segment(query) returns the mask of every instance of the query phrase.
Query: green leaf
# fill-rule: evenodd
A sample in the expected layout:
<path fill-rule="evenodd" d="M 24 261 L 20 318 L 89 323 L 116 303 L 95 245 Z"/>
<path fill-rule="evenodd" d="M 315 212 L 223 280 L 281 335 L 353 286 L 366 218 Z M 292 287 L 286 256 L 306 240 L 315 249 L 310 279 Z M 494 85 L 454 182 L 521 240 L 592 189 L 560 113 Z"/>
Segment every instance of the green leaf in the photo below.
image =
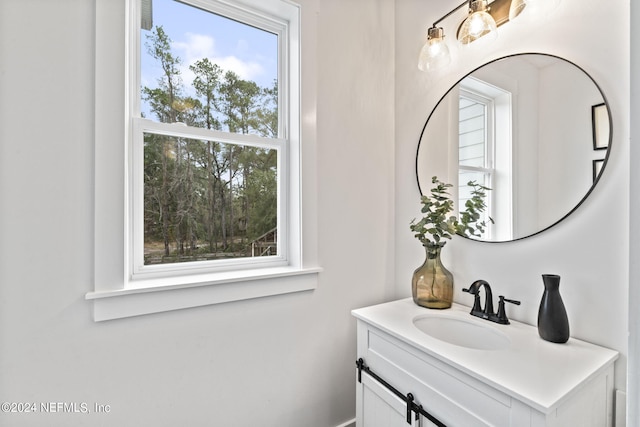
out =
<path fill-rule="evenodd" d="M 472 181 L 467 184 L 472 187 L 471 198 L 465 202 L 465 210 L 459 213 L 460 220 L 450 214 L 454 208 L 454 203 L 448 191 L 453 185 L 441 181 L 434 175 L 431 182 L 435 185 L 430 191 L 431 196 L 423 195 L 420 199 L 422 204 L 421 213 L 425 215 L 419 222 L 411 221 L 411 231 L 420 231 L 415 236 L 425 245 L 433 245 L 426 234 L 430 235 L 437 246 L 444 246 L 445 242 L 441 242 L 442 239 L 452 239 L 452 234 L 480 236 L 484 231 L 486 226 L 485 222 L 477 223 L 481 218 L 481 214 L 486 208 L 485 200 L 486 192 L 491 189 Z M 493 224 L 493 219 L 489 219 Z"/>

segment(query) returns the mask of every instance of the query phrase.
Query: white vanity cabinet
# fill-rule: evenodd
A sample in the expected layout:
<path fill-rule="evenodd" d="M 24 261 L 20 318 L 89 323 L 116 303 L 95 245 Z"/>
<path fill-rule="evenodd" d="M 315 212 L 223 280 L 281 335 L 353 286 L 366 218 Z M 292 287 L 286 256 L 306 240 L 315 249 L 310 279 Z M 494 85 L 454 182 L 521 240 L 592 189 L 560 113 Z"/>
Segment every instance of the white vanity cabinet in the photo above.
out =
<path fill-rule="evenodd" d="M 527 427 L 601 427 L 613 425 L 613 371 L 618 352 L 571 338 L 567 344 L 548 343 L 539 338 L 535 327 L 512 321 L 512 325 L 499 325 L 470 316 L 467 307 L 455 305 L 449 310 L 428 310 L 415 305 L 411 298 L 352 311 L 357 320 L 357 355 L 364 363 L 365 369 L 357 369 L 357 427 L 422 426 L 434 425 L 422 415 L 418 420 L 414 411 L 407 423 L 407 404 L 401 397 L 411 393 L 414 403 L 449 427 L 500 426 Z M 415 326 L 414 320 L 425 316 L 444 316 L 471 323 L 479 322 L 485 328 L 493 328 L 508 339 L 510 345 L 497 349 L 478 349 L 452 344 L 424 333 Z"/>
<path fill-rule="evenodd" d="M 387 427 L 424 426 L 429 424 L 420 424 L 421 419 L 416 420 L 416 414 L 411 414 L 409 424 L 406 419 L 406 403 L 384 386 L 368 375 L 362 375 L 361 380 L 358 384 L 358 400 L 357 407 L 364 409 L 358 418 L 358 426 L 377 427 Z"/>

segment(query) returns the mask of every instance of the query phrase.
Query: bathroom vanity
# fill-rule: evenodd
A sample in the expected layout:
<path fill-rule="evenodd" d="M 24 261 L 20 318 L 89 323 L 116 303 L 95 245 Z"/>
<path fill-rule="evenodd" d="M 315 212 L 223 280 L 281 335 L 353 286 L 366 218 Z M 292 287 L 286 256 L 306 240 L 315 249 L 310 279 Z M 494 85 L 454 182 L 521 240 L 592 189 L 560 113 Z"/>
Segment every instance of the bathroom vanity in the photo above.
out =
<path fill-rule="evenodd" d="M 538 335 L 537 328 L 512 320 L 510 325 L 502 325 L 470 316 L 468 307 L 455 304 L 449 310 L 430 310 L 417 306 L 410 298 L 355 310 L 351 313 L 357 318 L 357 427 L 423 426 L 444 425 L 451 427 L 495 426 L 536 427 L 548 426 L 561 427 L 611 427 L 613 422 L 613 399 L 614 363 L 619 355 L 615 351 L 572 338 L 565 344 L 556 344 L 542 340 Z"/>

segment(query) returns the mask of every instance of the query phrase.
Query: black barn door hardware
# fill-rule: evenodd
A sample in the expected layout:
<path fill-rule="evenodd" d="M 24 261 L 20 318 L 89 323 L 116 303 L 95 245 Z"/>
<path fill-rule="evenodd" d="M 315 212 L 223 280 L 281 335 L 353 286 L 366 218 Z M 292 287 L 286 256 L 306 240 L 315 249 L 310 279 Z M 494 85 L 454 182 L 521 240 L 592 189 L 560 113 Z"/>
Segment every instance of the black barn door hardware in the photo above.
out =
<path fill-rule="evenodd" d="M 362 373 L 363 371 L 373 378 L 394 394 L 399 398 L 406 402 L 407 406 L 406 419 L 408 424 L 411 424 L 411 416 L 412 412 L 415 412 L 417 416 L 421 414 L 438 427 L 445 427 L 447 426 L 429 413 L 423 409 L 422 405 L 419 405 L 414 402 L 414 396 L 410 393 L 404 395 L 399 391 L 371 370 L 364 362 L 363 358 L 360 358 L 355 362 L 358 369 L 358 382 L 362 383 Z"/>

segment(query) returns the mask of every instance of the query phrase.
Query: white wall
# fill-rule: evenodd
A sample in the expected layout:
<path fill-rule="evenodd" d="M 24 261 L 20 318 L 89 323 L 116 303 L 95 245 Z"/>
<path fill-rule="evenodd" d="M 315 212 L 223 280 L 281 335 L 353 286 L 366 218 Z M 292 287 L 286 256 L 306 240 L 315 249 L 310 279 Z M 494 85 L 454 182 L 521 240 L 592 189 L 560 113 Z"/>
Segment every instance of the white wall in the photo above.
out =
<path fill-rule="evenodd" d="M 640 222 L 636 220 L 640 215 L 640 168 L 634 166 L 630 171 L 630 264 L 629 293 L 629 357 L 627 385 L 628 403 L 628 426 L 640 425 L 640 312 L 637 308 L 640 301 L 640 265 L 637 261 L 640 256 Z M 631 26 L 631 47 L 630 54 L 631 60 L 630 117 L 638 117 L 640 112 L 640 30 L 637 26 Z M 634 120 L 631 124 L 630 164 L 637 166 L 640 162 L 640 121 Z M 632 2 L 630 20 L 637 21 L 640 17 L 640 8 L 637 2 Z"/>
<path fill-rule="evenodd" d="M 3 0 L 0 4 L 0 282 L 0 402 L 81 402 L 111 405 L 109 414 L 0 414 L 0 425 L 134 426 L 335 426 L 355 416 L 355 322 L 349 310 L 393 298 L 393 251 L 394 1 L 303 0 L 303 71 L 305 102 L 317 95 L 317 106 L 303 119 L 317 122 L 317 136 L 303 148 L 317 159 L 318 194 L 304 194 L 318 206 L 318 256 L 324 269 L 316 291 L 98 323 L 91 321 L 90 303 L 83 296 L 93 288 L 93 82 L 94 0 Z"/>
<path fill-rule="evenodd" d="M 437 101 L 453 83 L 479 65 L 493 59 L 517 52 L 543 52 L 563 57 L 581 66 L 598 82 L 609 101 L 613 116 L 613 148 L 609 163 L 599 184 L 587 201 L 568 219 L 544 233 L 524 240 L 507 243 L 489 244 L 454 238 L 443 250 L 443 262 L 455 275 L 454 300 L 470 305 L 470 297 L 460 290 L 476 279 L 486 279 L 491 283 L 494 293 L 521 300 L 522 306 L 509 308 L 510 317 L 535 325 L 542 288 L 541 273 L 555 273 L 562 276 L 560 289 L 567 307 L 572 335 L 620 351 L 622 356 L 616 364 L 616 388 L 626 390 L 629 241 L 629 164 L 629 2 L 625 0 L 606 2 L 591 0 L 563 0 L 553 13 L 539 16 L 525 13 L 512 22 L 499 28 L 500 36 L 491 46 L 480 40 L 463 51 L 453 47 L 452 63 L 447 70 L 430 76 L 418 71 L 416 65 L 418 53 L 427 27 L 450 10 L 451 4 L 437 0 L 403 0 L 396 3 L 396 267 L 396 288 L 398 297 L 410 296 L 410 275 L 422 260 L 423 250 L 407 228 L 410 220 L 419 214 L 419 197 L 413 166 L 417 142 L 424 122 Z M 442 22 L 450 42 L 454 40 L 456 18 Z M 607 32 L 595 31 L 603 22 L 607 22 Z"/>
<path fill-rule="evenodd" d="M 558 212 L 566 213 L 571 211 L 582 199 L 592 185 L 592 159 L 605 157 L 603 152 L 593 150 L 591 116 L 591 106 L 602 103 L 603 99 L 597 88 L 584 74 L 576 76 L 576 68 L 566 62 L 543 68 L 540 77 L 540 94 L 541 104 L 551 107 L 540 110 L 539 162 L 538 225 L 547 226 L 554 223 L 565 215 L 558 215 Z M 563 183 L 557 183 L 560 176 Z"/>
<path fill-rule="evenodd" d="M 317 121 L 316 156 L 318 163 L 318 254 L 324 270 L 316 291 L 94 324 L 84 294 L 92 289 L 93 213 L 93 0 L 3 0 L 0 4 L 0 214 L 0 401 L 86 402 L 112 405 L 109 415 L 51 414 L 0 414 L 0 426 L 54 425 L 81 426 L 247 425 L 256 420 L 262 425 L 334 426 L 354 416 L 355 323 L 348 313 L 352 308 L 410 295 L 410 273 L 422 261 L 423 251 L 408 230 L 409 221 L 419 213 L 418 194 L 413 167 L 419 133 L 437 100 L 451 84 L 481 63 L 513 52 L 538 51 L 560 55 L 584 67 L 599 82 L 611 105 L 614 121 L 614 147 L 608 168 L 594 193 L 574 215 L 548 232 L 520 242 L 491 245 L 457 239 L 445 248 L 445 262 L 456 275 L 456 301 L 469 302 L 459 289 L 479 277 L 489 280 L 496 291 L 524 302 L 510 312 L 514 318 L 534 324 L 542 286 L 540 274 L 549 272 L 563 275 L 561 286 L 574 335 L 620 350 L 624 355 L 616 366 L 616 388 L 625 389 L 628 298 L 629 118 L 629 1 L 563 0 L 554 14 L 536 22 L 524 15 L 503 28 L 495 46 L 453 53 L 455 59 L 447 73 L 429 78 L 414 67 L 426 27 L 451 7 L 437 0 L 303 0 L 304 21 L 317 31 L 305 34 L 305 92 L 318 94 L 317 115 L 305 118 Z M 608 31 L 594 31 L 605 21 Z M 247 401 L 256 411 L 246 411 Z"/>

